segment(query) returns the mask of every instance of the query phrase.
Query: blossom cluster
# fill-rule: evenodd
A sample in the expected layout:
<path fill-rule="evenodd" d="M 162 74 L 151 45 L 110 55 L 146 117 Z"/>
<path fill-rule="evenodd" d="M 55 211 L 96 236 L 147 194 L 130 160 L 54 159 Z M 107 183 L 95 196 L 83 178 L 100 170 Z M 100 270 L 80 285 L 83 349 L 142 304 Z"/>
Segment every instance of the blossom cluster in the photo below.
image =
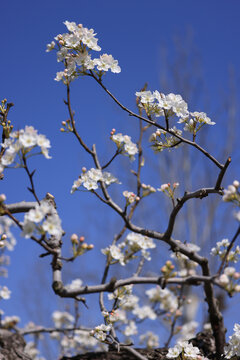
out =
<path fill-rule="evenodd" d="M 44 200 L 40 202 L 42 203 L 36 205 L 34 209 L 29 210 L 24 216 L 23 229 L 22 236 L 28 238 L 32 236 L 36 232 L 42 234 L 48 233 L 51 235 L 61 238 L 63 231 L 61 225 L 61 220 L 58 215 L 56 209 L 48 201 Z"/>
<path fill-rule="evenodd" d="M 92 59 L 90 53 L 92 50 L 97 51 L 101 51 L 101 47 L 97 44 L 98 40 L 95 36 L 97 36 L 93 29 L 88 29 L 81 24 L 77 24 L 74 22 L 65 21 L 64 23 L 67 28 L 68 33 L 61 34 L 57 35 L 51 43 L 47 45 L 47 52 L 48 52 L 54 49 L 58 49 L 57 54 L 57 61 L 64 63 L 65 67 L 64 71 L 57 72 L 55 80 L 64 82 L 73 80 L 80 75 L 87 74 L 89 70 L 94 71 L 101 77 L 103 73 L 109 70 L 114 73 L 118 73 L 122 70 L 118 64 L 118 61 L 113 58 L 112 55 L 104 54 L 100 55 L 100 57 Z"/>
<path fill-rule="evenodd" d="M 177 298 L 173 292 L 168 289 L 167 288 L 163 289 L 159 286 L 150 289 L 146 291 L 146 294 L 149 298 L 150 302 L 156 303 L 159 302 L 160 304 L 160 309 L 172 313 L 176 311 L 178 307 L 178 302 Z"/>
<path fill-rule="evenodd" d="M 106 184 L 108 186 L 113 183 L 119 183 L 118 179 L 108 172 L 103 172 L 102 170 L 93 168 L 87 171 L 86 170 L 84 167 L 82 173 L 78 179 L 74 181 L 71 191 L 71 193 L 74 193 L 81 186 L 85 187 L 88 190 L 94 190 L 98 189 L 98 182 L 102 182 Z"/>
<path fill-rule="evenodd" d="M 196 262 L 189 260 L 189 258 L 183 254 L 179 252 L 177 252 L 171 254 L 171 258 L 175 259 L 177 262 L 180 269 L 178 272 L 178 275 L 183 277 L 191 275 L 191 276 L 196 274 L 196 270 L 195 269 L 198 265 Z M 190 243 L 185 244 L 185 245 L 188 249 L 188 250 L 192 252 L 196 252 L 200 251 L 200 247 L 197 246 L 197 245 Z M 179 242 L 178 239 L 177 242 Z"/>
<path fill-rule="evenodd" d="M 131 137 L 127 135 L 122 135 L 121 133 L 115 134 L 114 135 L 114 131 L 115 133 L 114 128 L 111 133 L 111 140 L 116 144 L 118 148 L 121 153 L 126 155 L 129 156 L 130 160 L 134 160 L 135 159 L 134 156 L 135 155 L 138 153 L 138 149 L 136 144 L 131 141 Z"/>
<path fill-rule="evenodd" d="M 183 130 L 193 132 L 199 130 L 202 125 L 206 124 L 210 125 L 214 125 L 215 123 L 211 121 L 209 117 L 203 112 L 189 112 L 187 103 L 183 100 L 181 95 L 176 95 L 172 93 L 166 95 L 162 93 L 159 93 L 157 90 L 152 93 L 151 91 L 146 91 L 136 92 L 136 96 L 140 97 L 140 101 L 142 105 L 146 111 L 148 115 L 154 114 L 156 117 L 160 116 L 164 116 L 169 117 L 175 115 L 180 118 L 179 123 L 185 123 L 185 128 Z"/>
<path fill-rule="evenodd" d="M 231 202 L 235 205 L 239 207 L 240 207 L 240 182 L 236 180 L 234 180 L 232 185 L 229 185 L 227 189 L 224 189 L 223 201 L 227 202 Z M 234 213 L 235 217 L 240 223 L 240 210 Z"/>
<path fill-rule="evenodd" d="M 97 350 L 103 350 L 103 347 L 99 347 L 99 342 L 91 336 L 87 330 L 76 329 L 76 330 L 65 332 L 62 334 L 56 331 L 51 334 L 51 338 L 59 341 L 65 355 L 66 356 L 76 355 L 83 352 L 94 349 Z M 57 329 L 62 329 L 64 328 L 69 330 L 74 327 L 75 322 L 75 318 L 69 312 L 65 311 L 53 311 L 52 318 Z M 80 285 L 81 281 L 80 279 L 77 279 L 69 286 L 74 287 Z"/>
<path fill-rule="evenodd" d="M 229 342 L 227 346 L 225 348 L 225 357 L 228 359 L 230 359 L 235 356 L 240 356 L 240 326 L 239 324 L 235 324 L 234 327 L 234 333 L 233 335 L 229 337 Z"/>
<path fill-rule="evenodd" d="M 194 111 L 196 112 L 190 112 L 187 117 L 179 118 L 181 119 L 177 122 L 180 123 L 185 123 L 184 130 L 194 134 L 195 135 L 201 128 L 204 124 L 211 125 L 215 125 L 215 122 L 212 122 L 210 118 L 203 112 L 198 112 Z"/>
<path fill-rule="evenodd" d="M 45 360 L 45 358 L 41 356 L 40 357 L 40 352 L 36 347 L 36 346 L 35 342 L 31 341 L 29 341 L 26 345 L 24 349 L 24 353 L 28 355 L 32 360 Z"/>
<path fill-rule="evenodd" d="M 139 340 L 140 344 L 144 344 L 148 349 L 159 347 L 159 339 L 158 335 L 154 334 L 152 331 L 148 331 L 144 334 L 140 335 Z"/>
<path fill-rule="evenodd" d="M 3 328 L 7 329 L 11 329 L 15 327 L 20 321 L 20 318 L 17 316 L 6 316 L 1 320 L 1 324 Z"/>
<path fill-rule="evenodd" d="M 237 281 L 239 282 L 240 277 L 240 273 L 236 271 L 237 270 L 233 267 L 227 267 L 224 269 L 224 273 L 219 277 L 219 284 L 223 286 L 226 291 L 232 296 L 235 292 L 240 292 L 240 284 L 237 283 Z"/>
<path fill-rule="evenodd" d="M 153 186 L 144 184 L 144 183 L 141 184 L 142 192 L 142 197 L 144 197 L 156 192 L 156 190 Z"/>
<path fill-rule="evenodd" d="M 0 261 L 0 276 L 7 277 L 8 277 L 8 269 L 5 267 L 8 266 L 10 263 L 10 258 L 9 256 L 4 254 L 5 249 L 3 249 L 1 250 Z"/>
<path fill-rule="evenodd" d="M 208 359 L 202 356 L 201 355 L 200 350 L 196 347 L 193 346 L 191 342 L 190 344 L 188 341 L 179 341 L 173 348 L 169 348 L 168 352 L 166 356 L 169 359 L 180 359 L 180 355 L 182 355 L 181 359 L 182 358 L 183 358 L 187 360 L 193 359 L 192 360 L 198 359 L 201 360 L 206 360 Z"/>
<path fill-rule="evenodd" d="M 38 131 L 31 126 L 25 126 L 25 128 L 18 131 L 12 132 L 10 133 L 10 137 L 4 140 L 5 141 L 1 144 L 5 151 L 0 161 L 0 172 L 4 171 L 4 168 L 14 163 L 15 161 L 16 155 L 19 155 L 20 167 L 22 164 L 22 155 L 27 155 L 30 151 L 38 146 L 41 148 L 41 152 L 48 160 L 50 157 L 47 150 L 51 147 L 50 142 L 44 135 L 38 133 Z"/>
<path fill-rule="evenodd" d="M 176 183 L 173 183 L 172 188 L 170 183 L 162 184 L 161 187 L 157 189 L 158 191 L 162 192 L 172 199 L 174 199 L 174 194 L 175 190 L 179 187 L 179 183 L 178 182 L 174 182 Z"/>
<path fill-rule="evenodd" d="M 195 336 L 197 328 L 198 328 L 199 324 L 198 322 L 192 320 L 179 327 L 180 335 L 178 338 L 179 341 L 189 340 Z"/>
<path fill-rule="evenodd" d="M 215 123 L 203 112 L 189 112 L 187 103 L 182 99 L 181 95 L 176 95 L 172 93 L 166 95 L 162 93 L 159 93 L 157 90 L 153 92 L 147 91 L 136 92 L 136 96 L 140 99 L 140 106 L 143 107 L 149 117 L 156 116 L 154 117 L 164 116 L 168 121 L 171 116 L 177 116 L 179 119 L 178 123 L 184 123 L 184 131 L 187 131 L 193 134 L 195 138 L 197 132 L 200 130 L 203 125 L 214 125 Z M 179 140 L 176 137 L 172 136 L 168 138 L 163 130 L 157 130 L 157 132 L 153 133 L 150 139 L 153 144 L 152 146 L 155 151 L 161 151 L 165 148 L 169 148 L 175 146 Z M 176 134 L 181 135 L 181 130 L 174 128 L 168 129 Z M 165 135 L 165 142 L 161 139 L 161 135 Z M 161 140 L 157 141 L 157 136 Z"/>
<path fill-rule="evenodd" d="M 1 216 L 0 219 L 0 248 L 7 248 L 7 250 L 12 251 L 14 248 L 16 244 L 16 239 L 12 233 L 10 229 L 11 227 L 15 225 L 13 221 L 14 220 L 12 220 L 6 216 Z"/>
<path fill-rule="evenodd" d="M 78 237 L 78 235 L 76 234 L 72 234 L 71 237 L 72 249 L 73 253 L 73 257 L 75 258 L 82 255 L 88 251 L 93 249 L 95 245 L 91 244 L 87 244 L 85 241 L 85 237 L 83 236 Z"/>
<path fill-rule="evenodd" d="M 63 326 L 67 328 L 70 327 L 72 327 L 73 324 L 75 319 L 69 312 L 65 311 L 64 312 L 58 311 L 54 311 L 52 315 L 52 318 L 56 328 L 62 328 Z"/>
<path fill-rule="evenodd" d="M 188 106 L 186 102 L 182 99 L 181 95 L 176 95 L 172 93 L 165 95 L 163 93 L 159 93 L 157 90 L 152 93 L 151 91 L 146 91 L 136 92 L 136 97 L 140 97 L 140 101 L 145 110 L 148 115 L 154 114 L 156 117 L 163 116 L 171 116 L 175 115 L 179 117 L 184 117 L 188 116 Z"/>
<path fill-rule="evenodd" d="M 106 248 L 101 250 L 103 254 L 107 255 L 109 263 L 115 262 L 119 262 L 123 266 L 133 258 L 138 251 L 141 251 L 141 255 L 147 260 L 151 260 L 150 253 L 146 250 L 155 248 L 156 246 L 151 238 L 138 234 L 132 232 L 127 235 L 126 240 L 117 245 L 113 244 Z"/>
<path fill-rule="evenodd" d="M 0 299 L 2 299 L 6 300 L 10 299 L 11 291 L 6 287 L 8 286 L 0 286 Z"/>
<path fill-rule="evenodd" d="M 232 185 L 229 185 L 227 189 L 224 189 L 223 201 L 228 202 L 233 202 L 237 205 L 239 206 L 240 204 L 240 194 L 239 189 L 240 185 L 239 181 L 235 180 Z"/>
<path fill-rule="evenodd" d="M 100 341 L 104 342 L 106 340 L 108 333 L 111 329 L 112 328 L 112 324 L 104 325 L 106 324 L 102 324 L 100 325 L 95 327 L 90 333 L 91 336 L 93 336 Z"/>
<path fill-rule="evenodd" d="M 223 240 L 216 243 L 216 247 L 213 247 L 210 254 L 214 256 L 219 256 L 221 260 L 223 260 L 227 252 L 228 246 L 229 248 L 230 243 L 228 239 L 223 239 Z M 235 249 L 230 251 L 229 252 L 226 259 L 227 262 L 233 262 L 237 264 L 240 253 L 240 247 L 238 244 Z"/>
<path fill-rule="evenodd" d="M 126 199 L 126 202 L 127 206 L 135 202 L 140 200 L 140 198 L 132 192 L 126 191 L 125 192 L 124 190 L 123 195 Z"/>

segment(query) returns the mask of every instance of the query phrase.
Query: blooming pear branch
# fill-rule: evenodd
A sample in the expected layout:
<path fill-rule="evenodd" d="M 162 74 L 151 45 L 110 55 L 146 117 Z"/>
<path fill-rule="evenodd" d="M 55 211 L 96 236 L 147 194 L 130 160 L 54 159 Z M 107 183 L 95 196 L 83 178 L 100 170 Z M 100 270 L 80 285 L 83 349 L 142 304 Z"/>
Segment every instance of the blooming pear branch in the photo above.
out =
<path fill-rule="evenodd" d="M 219 162 L 210 154 L 207 151 L 194 141 L 191 141 L 177 134 L 173 131 L 169 129 L 167 129 L 155 122 L 135 113 L 130 110 L 119 102 L 115 96 L 103 85 L 102 81 L 95 76 L 93 72 L 90 71 L 92 78 L 94 78 L 98 83 L 104 90 L 120 107 L 121 108 L 131 116 L 135 117 L 141 120 L 162 130 L 163 130 L 177 138 L 182 142 L 190 145 L 194 147 L 200 151 L 201 152 L 214 163 L 218 168 L 222 169 L 224 166 Z"/>

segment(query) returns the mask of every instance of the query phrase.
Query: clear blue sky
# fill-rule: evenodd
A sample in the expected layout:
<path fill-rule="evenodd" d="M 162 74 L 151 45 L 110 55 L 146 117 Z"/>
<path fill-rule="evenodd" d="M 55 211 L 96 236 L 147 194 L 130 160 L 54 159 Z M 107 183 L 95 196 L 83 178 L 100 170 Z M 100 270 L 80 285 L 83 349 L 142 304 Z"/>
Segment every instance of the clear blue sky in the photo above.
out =
<path fill-rule="evenodd" d="M 54 159 L 37 161 L 38 171 L 36 175 L 36 184 L 40 198 L 49 192 L 55 195 L 64 228 L 67 232 L 85 231 L 90 234 L 90 242 L 94 242 L 96 234 L 93 227 L 97 214 L 90 216 L 87 212 L 89 199 L 86 194 L 78 195 L 80 203 L 70 193 L 72 182 L 77 178 L 84 164 L 88 167 L 92 165 L 87 156 L 80 151 L 71 137 L 59 132 L 61 121 L 66 120 L 67 112 L 62 100 L 65 96 L 65 86 L 54 81 L 55 73 L 61 70 L 54 53 L 45 53 L 46 45 L 59 33 L 65 32 L 64 20 L 77 22 L 96 31 L 102 51 L 111 54 L 118 60 L 123 72 L 119 74 L 107 74 L 105 82 L 114 94 L 125 104 L 134 110 L 135 94 L 147 80 L 150 90 L 158 89 L 161 66 L 161 51 L 163 44 L 174 57 L 173 39 L 177 35 L 183 38 L 190 31 L 193 35 L 193 42 L 201 58 L 204 80 L 207 86 L 210 104 L 215 108 L 219 107 L 218 97 L 226 90 L 229 67 L 235 67 L 235 81 L 239 82 L 240 48 L 239 44 L 240 32 L 239 20 L 240 2 L 236 0 L 204 0 L 200 1 L 188 0 L 151 0 L 147 2 L 142 0 L 116 1 L 111 0 L 93 1 L 72 0 L 28 1 L 9 0 L 2 1 L 0 29 L 1 33 L 0 84 L 0 98 L 6 98 L 15 104 L 9 117 L 17 129 L 31 124 L 51 140 L 52 146 L 51 153 Z M 104 159 L 108 157 L 101 146 L 99 134 L 108 140 L 110 130 L 117 126 L 120 131 L 124 131 L 125 124 L 130 120 L 102 92 L 92 80 L 83 78 L 73 84 L 73 107 L 81 118 L 80 127 L 89 144 L 98 143 Z M 9 285 L 13 292 L 13 298 L 8 302 L 1 304 L 7 315 L 22 313 L 23 320 L 27 321 L 27 314 L 21 309 L 25 306 L 22 302 L 20 284 L 27 288 L 27 284 L 22 285 L 30 269 L 37 276 L 32 269 L 40 252 L 36 246 L 28 244 L 28 240 L 20 239 L 10 267 Z M 27 179 L 22 170 L 7 172 L 0 191 L 6 193 L 9 202 L 33 199 L 26 189 Z M 48 272 L 48 262 L 44 259 L 42 271 Z M 173 88 L 172 92 L 179 93 L 179 88 Z M 43 293 L 54 302 L 53 296 Z M 37 278 L 30 280 L 37 286 Z M 86 225 L 92 229 L 86 230 Z M 50 274 L 48 280 L 50 287 Z M 201 111 L 205 109 L 195 109 Z"/>

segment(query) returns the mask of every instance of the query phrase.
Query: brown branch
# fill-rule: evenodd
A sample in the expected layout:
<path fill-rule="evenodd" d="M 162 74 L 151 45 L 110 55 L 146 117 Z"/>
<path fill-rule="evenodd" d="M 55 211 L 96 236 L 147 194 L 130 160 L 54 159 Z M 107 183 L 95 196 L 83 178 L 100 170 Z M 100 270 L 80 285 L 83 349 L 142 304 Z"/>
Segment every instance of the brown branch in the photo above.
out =
<path fill-rule="evenodd" d="M 231 157 L 229 157 L 224 165 L 224 166 L 221 170 L 218 177 L 215 187 L 216 190 L 220 190 L 221 186 L 221 183 L 226 171 L 228 167 L 231 162 Z"/>
<path fill-rule="evenodd" d="M 70 87 L 68 83 L 67 86 L 67 101 L 65 101 L 66 106 L 67 105 L 70 118 L 72 129 L 72 131 L 78 140 L 80 144 L 88 153 L 92 155 L 92 151 L 89 148 L 84 142 L 77 131 L 75 124 L 74 115 L 74 114 L 71 107 L 70 94 Z"/>
<path fill-rule="evenodd" d="M 112 157 L 106 164 L 102 166 L 102 170 L 108 167 L 112 162 L 121 152 L 121 150 L 120 152 L 118 148 L 115 153 Z"/>
<path fill-rule="evenodd" d="M 79 295 L 89 294 L 103 292 L 114 292 L 117 288 L 122 287 L 127 285 L 148 284 L 154 284 L 162 286 L 163 282 L 166 285 L 178 284 L 179 285 L 190 285 L 198 286 L 202 283 L 213 283 L 216 276 L 206 276 L 198 275 L 190 276 L 183 278 L 174 277 L 166 280 L 163 276 L 147 277 L 141 277 L 137 275 L 129 278 L 117 280 L 118 279 L 113 278 L 107 283 L 95 285 L 85 286 L 81 286 L 77 289 L 73 290 L 69 290 L 68 288 L 64 287 L 63 283 L 56 282 L 55 284 L 53 283 L 54 290 L 59 296 L 68 298 L 73 298 Z"/>
<path fill-rule="evenodd" d="M 166 230 L 164 235 L 164 239 L 168 240 L 171 236 L 173 231 L 174 226 L 176 217 L 178 213 L 181 209 L 185 202 L 190 199 L 197 198 L 201 199 L 207 196 L 212 193 L 215 193 L 220 194 L 220 190 L 218 190 L 214 188 L 202 188 L 193 192 L 189 193 L 186 192 L 184 195 L 181 199 L 177 199 L 177 203 L 175 207 L 173 209 L 170 216 L 168 225 L 167 230 Z"/>
<path fill-rule="evenodd" d="M 206 301 L 208 305 L 208 309 L 209 317 L 215 340 L 217 358 L 220 359 L 222 354 L 224 353 L 225 337 L 225 329 L 223 319 L 223 317 L 220 311 L 217 303 L 217 299 L 214 297 L 213 286 L 211 282 L 204 282 L 204 289 L 206 297 Z M 202 272 L 203 276 L 207 276 L 207 278 L 210 274 L 208 263 L 207 259 L 206 262 L 201 265 L 202 269 Z"/>
<path fill-rule="evenodd" d="M 39 200 L 37 195 L 36 192 L 33 180 L 33 177 L 35 173 L 35 170 L 31 172 L 29 170 L 27 165 L 27 161 L 25 155 L 23 155 L 23 162 L 24 166 L 23 167 L 27 173 L 28 176 L 30 181 L 31 187 L 30 189 L 28 186 L 28 190 L 32 193 L 38 204 L 40 204 L 40 200 Z"/>

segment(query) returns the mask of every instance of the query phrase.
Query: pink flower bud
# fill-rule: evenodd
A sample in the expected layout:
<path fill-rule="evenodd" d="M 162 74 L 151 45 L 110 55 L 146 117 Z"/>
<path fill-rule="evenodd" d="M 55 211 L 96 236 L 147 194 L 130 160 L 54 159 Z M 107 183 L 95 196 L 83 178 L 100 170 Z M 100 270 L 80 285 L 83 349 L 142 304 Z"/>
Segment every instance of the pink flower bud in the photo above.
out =
<path fill-rule="evenodd" d="M 78 238 L 77 233 L 76 235 L 75 233 L 71 235 L 71 242 L 74 244 L 78 244 Z"/>
<path fill-rule="evenodd" d="M 235 272 L 233 276 L 233 278 L 237 280 L 238 279 L 240 278 L 240 273 L 239 272 Z"/>
<path fill-rule="evenodd" d="M 0 202 L 2 202 L 6 201 L 6 195 L 4 194 L 0 194 Z"/>

